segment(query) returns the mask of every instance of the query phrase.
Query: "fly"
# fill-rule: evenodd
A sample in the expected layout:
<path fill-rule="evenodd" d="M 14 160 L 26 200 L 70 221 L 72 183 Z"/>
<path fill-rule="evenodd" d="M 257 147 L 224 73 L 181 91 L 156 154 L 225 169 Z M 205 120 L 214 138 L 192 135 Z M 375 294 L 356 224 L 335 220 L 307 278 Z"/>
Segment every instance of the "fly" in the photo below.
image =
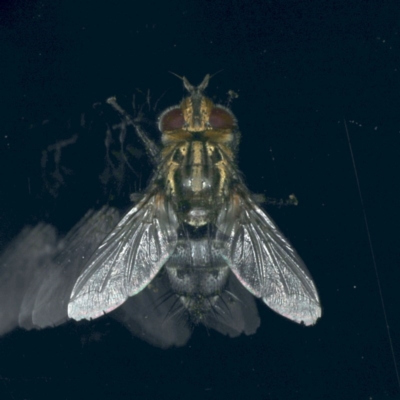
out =
<path fill-rule="evenodd" d="M 231 110 L 203 95 L 211 77 L 207 74 L 201 84 L 193 87 L 185 77 L 181 78 L 188 93 L 179 105 L 166 109 L 159 118 L 158 127 L 161 133 L 161 145 L 154 143 L 137 123 L 133 123 L 156 167 L 149 184 L 140 201 L 134 205 L 105 239 L 91 257 L 75 284 L 68 305 L 68 316 L 76 320 L 96 318 L 115 309 L 146 288 L 156 284 L 156 276 L 162 273 L 181 308 L 187 312 L 194 323 L 207 323 L 208 319 L 224 312 L 224 307 L 229 310 L 225 295 L 240 302 L 231 289 L 234 278 L 249 292 L 279 314 L 298 323 L 313 325 L 321 315 L 319 297 L 311 276 L 302 260 L 265 211 L 260 208 L 247 188 L 235 160 L 240 136 L 237 121 Z"/>

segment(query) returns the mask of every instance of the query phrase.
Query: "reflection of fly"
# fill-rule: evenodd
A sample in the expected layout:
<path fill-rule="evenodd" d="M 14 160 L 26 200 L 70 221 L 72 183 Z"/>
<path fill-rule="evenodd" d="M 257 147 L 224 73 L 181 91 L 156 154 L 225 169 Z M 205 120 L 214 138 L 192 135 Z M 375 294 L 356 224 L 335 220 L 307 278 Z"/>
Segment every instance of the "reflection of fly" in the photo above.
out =
<path fill-rule="evenodd" d="M 184 86 L 190 94 L 179 105 L 168 109 L 161 114 L 159 121 L 162 143 L 159 149 L 135 123 L 135 129 L 157 166 L 148 188 L 140 202 L 132 208 L 106 238 L 93 255 L 74 286 L 68 308 L 68 316 L 77 320 L 95 318 L 113 310 L 148 286 L 163 267 L 172 290 L 194 322 L 205 322 L 209 314 L 222 309 L 218 302 L 228 290 L 228 283 L 232 273 L 249 292 L 261 299 L 276 312 L 296 322 L 311 326 L 322 315 L 317 292 L 311 277 L 303 262 L 269 217 L 253 200 L 237 168 L 235 160 L 239 137 L 236 119 L 230 110 L 214 103 L 203 94 L 210 78 L 208 74 L 199 86 L 194 87 L 183 77 Z"/>

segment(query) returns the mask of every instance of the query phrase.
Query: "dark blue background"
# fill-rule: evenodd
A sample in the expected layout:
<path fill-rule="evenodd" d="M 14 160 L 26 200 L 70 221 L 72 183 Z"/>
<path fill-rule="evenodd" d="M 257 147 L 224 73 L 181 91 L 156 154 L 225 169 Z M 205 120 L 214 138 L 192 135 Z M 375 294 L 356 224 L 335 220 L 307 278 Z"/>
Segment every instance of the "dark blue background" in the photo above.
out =
<path fill-rule="evenodd" d="M 148 89 L 157 109 L 143 112 L 152 119 L 165 108 L 179 102 L 183 95 L 182 83 L 167 72 L 172 71 L 198 84 L 206 74 L 224 70 L 212 79 L 207 93 L 223 102 L 229 89 L 240 94 L 232 106 L 243 132 L 238 162 L 252 191 L 281 199 L 294 192 L 299 200 L 298 207 L 266 208 L 308 265 L 320 292 L 324 315 L 314 328 L 304 328 L 281 318 L 260 304 L 261 327 L 254 336 L 230 339 L 198 326 L 187 347 L 163 351 L 136 339 L 113 319 L 105 318 L 88 323 L 70 323 L 59 328 L 28 332 L 19 329 L 0 339 L 0 399 L 73 399 L 82 398 L 115 399 L 196 398 L 297 399 L 399 399 L 399 386 L 393 359 L 400 360 L 399 288 L 400 270 L 398 193 L 399 189 L 400 85 L 400 4 L 396 1 L 318 1 L 268 0 L 247 2 L 230 0 L 196 1 L 98 1 L 4 1 L 0 7 L 0 124 L 0 246 L 5 246 L 23 226 L 45 220 L 65 233 L 87 210 L 108 201 L 125 205 L 139 178 L 127 172 L 122 189 L 112 180 L 107 187 L 98 178 L 105 167 L 105 133 L 109 112 L 103 101 L 112 94 L 128 104 L 133 92 L 144 102 Z M 55 166 L 50 146 L 77 134 L 77 142 L 62 149 L 63 186 L 50 178 Z M 345 129 L 346 120 L 352 145 L 379 278 L 378 283 Z M 142 157 L 133 164 L 144 184 L 151 170 L 148 162 Z M 382 303 L 383 298 L 393 346 L 391 350 Z M 43 150 L 51 160 L 42 169 Z M 125 140 L 139 146 L 132 135 Z"/>

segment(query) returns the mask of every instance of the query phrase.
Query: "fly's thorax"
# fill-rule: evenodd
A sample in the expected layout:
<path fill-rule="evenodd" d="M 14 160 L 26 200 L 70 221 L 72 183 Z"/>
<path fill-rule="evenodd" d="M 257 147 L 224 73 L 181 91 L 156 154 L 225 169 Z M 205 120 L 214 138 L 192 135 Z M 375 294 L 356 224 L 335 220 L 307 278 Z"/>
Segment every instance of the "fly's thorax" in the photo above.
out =
<path fill-rule="evenodd" d="M 220 206 L 225 202 L 229 192 L 229 186 L 234 178 L 234 164 L 232 151 L 229 147 L 206 140 L 205 141 L 200 132 L 194 139 L 171 145 L 165 148 L 165 163 L 161 175 L 167 192 L 172 198 L 178 212 L 182 217 L 183 221 L 193 226 L 202 226 L 212 221 L 213 217 L 217 214 Z"/>

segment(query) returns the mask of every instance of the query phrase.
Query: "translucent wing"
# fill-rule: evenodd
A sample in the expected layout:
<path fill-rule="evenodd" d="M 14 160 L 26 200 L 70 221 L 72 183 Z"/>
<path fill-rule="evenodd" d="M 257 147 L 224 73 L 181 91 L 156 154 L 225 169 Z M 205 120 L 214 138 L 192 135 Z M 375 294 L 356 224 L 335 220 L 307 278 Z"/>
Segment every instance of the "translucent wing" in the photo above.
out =
<path fill-rule="evenodd" d="M 261 298 L 272 309 L 278 313 L 296 322 L 312 326 L 321 315 L 321 309 L 317 292 L 310 274 L 303 262 L 291 245 L 283 236 L 268 215 L 262 210 L 247 196 L 234 194 L 229 205 L 220 213 L 217 223 L 217 240 L 224 243 L 226 256 L 229 261 L 230 267 L 241 283 L 254 295 Z"/>
<path fill-rule="evenodd" d="M 171 206 L 160 193 L 153 196 L 144 198 L 137 206 L 133 207 L 101 244 L 89 261 L 86 268 L 77 280 L 72 292 L 68 307 L 68 316 L 76 320 L 95 318 L 111 311 L 123 303 L 128 297 L 136 294 L 146 287 L 159 271 L 174 250 L 177 242 L 177 218 Z"/>

